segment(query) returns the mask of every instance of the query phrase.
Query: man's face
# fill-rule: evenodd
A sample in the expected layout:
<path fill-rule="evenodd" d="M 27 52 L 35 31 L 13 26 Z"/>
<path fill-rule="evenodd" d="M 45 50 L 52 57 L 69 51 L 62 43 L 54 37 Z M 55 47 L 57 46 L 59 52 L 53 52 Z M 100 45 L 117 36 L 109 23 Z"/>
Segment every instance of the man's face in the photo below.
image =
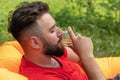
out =
<path fill-rule="evenodd" d="M 64 51 L 63 48 L 62 42 L 60 41 L 62 41 L 62 37 L 63 31 L 57 27 L 55 21 L 49 13 L 45 13 L 44 16 L 43 14 L 39 20 L 37 20 L 39 27 L 40 25 L 40 30 L 42 33 L 41 38 L 43 45 L 44 49 L 43 47 L 43 51 L 46 55 L 55 56 L 62 56 Z"/>

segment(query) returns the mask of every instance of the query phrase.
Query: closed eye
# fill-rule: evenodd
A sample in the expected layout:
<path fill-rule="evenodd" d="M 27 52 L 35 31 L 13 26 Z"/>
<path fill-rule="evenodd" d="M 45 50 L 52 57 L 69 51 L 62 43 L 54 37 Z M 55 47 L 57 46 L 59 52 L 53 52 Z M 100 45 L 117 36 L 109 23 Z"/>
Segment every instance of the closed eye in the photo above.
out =
<path fill-rule="evenodd" d="M 57 25 L 54 25 L 49 29 L 51 33 L 55 32 L 56 26 Z"/>
<path fill-rule="evenodd" d="M 53 33 L 56 31 L 54 30 L 49 31 L 52 33 Z"/>

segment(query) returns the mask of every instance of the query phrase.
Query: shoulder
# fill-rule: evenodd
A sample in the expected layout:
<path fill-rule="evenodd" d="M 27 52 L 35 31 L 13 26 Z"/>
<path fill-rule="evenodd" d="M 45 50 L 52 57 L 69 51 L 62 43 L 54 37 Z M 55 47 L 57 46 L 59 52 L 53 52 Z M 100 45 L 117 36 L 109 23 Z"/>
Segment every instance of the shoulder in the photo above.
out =
<path fill-rule="evenodd" d="M 66 58 L 67 56 L 68 60 L 75 62 L 79 62 L 80 60 L 79 56 L 77 54 L 74 50 L 69 47 L 65 47 L 67 55 L 66 53 Z"/>

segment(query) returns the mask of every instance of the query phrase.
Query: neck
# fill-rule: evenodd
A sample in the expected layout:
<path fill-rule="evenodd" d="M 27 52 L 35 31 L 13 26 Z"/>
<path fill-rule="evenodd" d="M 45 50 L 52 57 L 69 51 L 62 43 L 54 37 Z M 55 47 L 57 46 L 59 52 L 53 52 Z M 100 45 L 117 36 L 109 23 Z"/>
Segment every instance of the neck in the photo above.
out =
<path fill-rule="evenodd" d="M 44 54 L 41 53 L 37 55 L 38 54 L 32 54 L 31 56 L 29 52 L 28 56 L 26 53 L 24 56 L 24 57 L 33 63 L 39 66 L 50 68 L 56 68 L 61 67 L 60 63 L 54 58 L 51 56 L 46 55 L 43 53 Z"/>

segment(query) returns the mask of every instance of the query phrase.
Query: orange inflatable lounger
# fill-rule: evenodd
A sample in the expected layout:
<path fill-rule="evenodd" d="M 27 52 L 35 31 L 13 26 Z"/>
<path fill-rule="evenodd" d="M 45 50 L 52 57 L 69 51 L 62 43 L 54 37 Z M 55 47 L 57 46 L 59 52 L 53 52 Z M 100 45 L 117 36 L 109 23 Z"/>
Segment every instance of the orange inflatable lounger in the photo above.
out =
<path fill-rule="evenodd" d="M 6 42 L 0 46 L 0 80 L 29 80 L 27 78 L 19 74 L 18 73 L 19 66 L 23 51 L 21 47 L 20 46 L 17 41 L 12 41 L 10 42 Z"/>
<path fill-rule="evenodd" d="M 20 45 L 17 41 L 10 41 L 10 42 L 6 42 L 2 44 L 2 45 L 0 46 L 0 80 L 8 80 L 8 79 L 4 79 L 3 77 L 5 77 L 3 76 L 4 74 L 2 74 L 2 76 L 1 76 L 1 71 L 2 71 L 2 73 L 4 72 L 7 72 L 7 74 L 10 74 L 9 77 L 10 77 L 10 75 L 12 76 L 15 75 L 16 76 L 16 74 L 18 74 L 17 76 L 18 77 L 18 75 L 20 75 L 20 74 L 18 74 L 19 65 L 20 65 L 21 58 L 24 53 L 24 52 L 21 46 Z M 106 78 L 112 78 L 115 77 L 116 75 L 120 73 L 120 57 L 104 57 L 104 58 L 96 58 L 96 60 L 99 66 L 100 67 Z M 28 79 L 21 75 L 20 77 L 20 79 L 11 79 L 11 80 L 27 80 Z M 22 79 L 21 76 L 23 77 Z M 16 73 L 14 74 L 14 73 Z M 6 70 L 7 69 L 7 70 Z M 11 74 L 12 73 L 12 74 Z M 9 80 L 10 80 L 10 79 Z"/>
<path fill-rule="evenodd" d="M 27 78 L 17 73 L 10 71 L 8 71 L 8 70 L 4 68 L 0 68 L 0 80 L 29 80 Z"/>

